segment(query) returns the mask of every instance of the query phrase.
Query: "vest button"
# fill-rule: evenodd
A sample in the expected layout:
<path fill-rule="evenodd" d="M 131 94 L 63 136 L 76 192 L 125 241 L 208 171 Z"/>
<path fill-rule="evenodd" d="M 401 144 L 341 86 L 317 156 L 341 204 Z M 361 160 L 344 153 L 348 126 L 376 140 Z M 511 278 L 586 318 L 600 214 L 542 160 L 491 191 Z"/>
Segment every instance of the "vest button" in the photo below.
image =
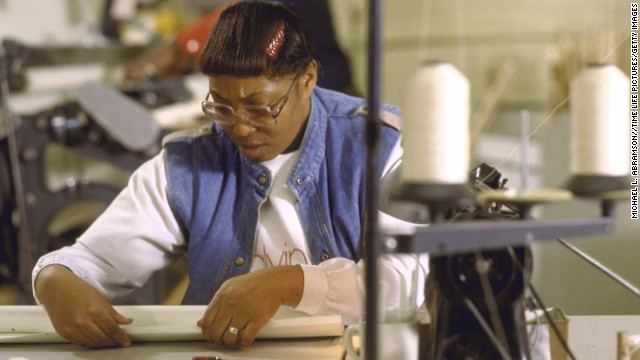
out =
<path fill-rule="evenodd" d="M 298 185 L 302 185 L 304 183 L 303 179 L 299 178 L 298 179 L 297 177 L 296 182 Z"/>
<path fill-rule="evenodd" d="M 325 252 L 326 253 L 322 253 L 321 258 L 322 261 L 325 261 L 330 259 L 330 255 Z"/>
<path fill-rule="evenodd" d="M 244 265 L 245 261 L 244 260 L 242 257 L 237 257 L 234 262 L 236 264 L 234 265 L 240 266 Z"/>
<path fill-rule="evenodd" d="M 266 182 L 267 181 L 265 176 L 261 175 L 258 178 L 258 182 L 260 185 L 264 185 Z"/>

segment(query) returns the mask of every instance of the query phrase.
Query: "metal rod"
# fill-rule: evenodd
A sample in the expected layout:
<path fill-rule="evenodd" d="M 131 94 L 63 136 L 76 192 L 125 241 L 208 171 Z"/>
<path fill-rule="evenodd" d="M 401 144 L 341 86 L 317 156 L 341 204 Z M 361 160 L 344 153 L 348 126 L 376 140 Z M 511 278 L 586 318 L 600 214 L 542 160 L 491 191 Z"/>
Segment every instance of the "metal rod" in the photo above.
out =
<path fill-rule="evenodd" d="M 528 110 L 523 110 L 521 113 L 521 131 L 520 174 L 520 192 L 526 192 L 529 186 L 528 182 L 529 178 L 529 139 L 530 119 L 530 115 Z"/>
<path fill-rule="evenodd" d="M 510 358 L 509 354 L 495 334 L 489 325 L 485 320 L 473 302 L 466 298 L 462 298 L 465 305 L 476 319 L 483 330 L 503 360 L 509 360 Z"/>
<path fill-rule="evenodd" d="M 570 244 L 562 238 L 557 238 L 556 240 L 570 250 L 606 275 L 608 276 L 625 288 L 635 295 L 640 297 L 640 290 L 639 290 L 629 282 L 590 256 L 574 246 Z"/>
<path fill-rule="evenodd" d="M 529 279 L 526 285 L 529 290 L 537 303 L 538 307 L 542 310 L 543 314 L 546 319 L 548 324 L 556 336 L 562 347 L 570 358 L 572 360 L 576 360 L 576 359 L 565 338 L 561 332 L 552 318 L 543 301 Z M 511 258 L 521 272 L 524 272 L 524 266 L 516 255 L 512 247 L 507 247 L 507 250 Z"/>
<path fill-rule="evenodd" d="M 536 291 L 534 286 L 529 282 L 527 286 L 531 293 L 539 304 L 544 316 L 553 332 L 556 336 L 562 347 L 567 354 L 572 360 L 576 360 L 576 358 L 567 342 L 566 338 L 562 334 L 556 324 L 547 310 L 547 308 L 542 301 L 542 299 Z"/>
<path fill-rule="evenodd" d="M 364 342 L 363 348 L 367 359 L 377 360 L 378 294 L 378 257 L 379 251 L 378 218 L 378 185 L 377 152 L 380 133 L 380 126 L 378 122 L 379 96 L 380 41 L 380 14 L 381 8 L 379 0 L 369 0 L 368 63 L 368 115 L 366 133 L 367 148 L 366 209 L 365 249 L 366 291 L 366 303 L 365 310 L 366 320 Z"/>

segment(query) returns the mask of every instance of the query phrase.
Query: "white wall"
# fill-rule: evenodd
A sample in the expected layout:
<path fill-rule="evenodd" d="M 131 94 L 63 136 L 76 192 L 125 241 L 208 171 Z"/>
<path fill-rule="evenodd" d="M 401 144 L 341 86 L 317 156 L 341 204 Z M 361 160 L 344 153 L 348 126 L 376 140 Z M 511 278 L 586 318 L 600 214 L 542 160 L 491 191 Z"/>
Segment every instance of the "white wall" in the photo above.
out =
<path fill-rule="evenodd" d="M 11 38 L 32 45 L 59 45 L 80 44 L 83 35 L 87 35 L 87 31 L 91 31 L 90 27 L 98 24 L 98 15 L 102 6 L 103 0 L 48 0 L 44 1 L 34 0 L 0 0 L 0 38 Z"/>
<path fill-rule="evenodd" d="M 554 65 L 568 61 L 570 56 L 578 56 L 581 61 L 591 60 L 605 47 L 607 53 L 628 33 L 628 2 L 617 0 L 599 0 L 586 2 L 578 0 L 533 0 L 513 1 L 497 0 L 475 1 L 453 0 L 383 0 L 383 60 L 383 99 L 393 103 L 401 103 L 403 87 L 422 60 L 433 59 L 445 60 L 454 64 L 470 78 L 476 99 L 488 85 L 496 71 L 507 59 L 515 59 L 519 69 L 513 80 L 514 86 L 507 96 L 510 102 L 543 102 L 548 99 Z M 331 0 L 341 43 L 351 56 L 358 86 L 364 93 L 366 82 L 366 56 L 367 0 Z M 614 52 L 612 59 L 622 62 L 621 55 L 628 55 L 628 50 L 623 47 Z"/>

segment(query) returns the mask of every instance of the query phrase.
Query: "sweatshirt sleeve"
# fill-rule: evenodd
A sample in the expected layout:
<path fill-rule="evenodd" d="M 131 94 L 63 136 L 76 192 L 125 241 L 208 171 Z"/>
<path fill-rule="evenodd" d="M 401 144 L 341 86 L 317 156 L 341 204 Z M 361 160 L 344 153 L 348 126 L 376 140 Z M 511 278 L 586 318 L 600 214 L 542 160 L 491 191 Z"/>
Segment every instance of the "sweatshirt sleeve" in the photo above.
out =
<path fill-rule="evenodd" d="M 350 324 L 357 322 L 362 316 L 365 297 L 364 277 L 365 269 L 363 259 L 357 262 L 344 258 L 334 258 L 315 265 L 301 265 L 304 277 L 304 288 L 302 298 L 296 309 L 313 315 L 330 314 L 341 314 L 343 323 Z M 424 288 L 429 266 L 427 254 L 386 254 L 379 257 L 379 306 L 383 309 L 384 321 L 397 321 L 412 316 L 420 305 L 424 302 Z M 420 225 L 401 220 L 379 211 L 379 228 L 383 230 L 404 233 L 412 233 Z M 402 156 L 403 151 L 400 138 L 391 153 L 382 173 L 387 173 Z"/>
<path fill-rule="evenodd" d="M 58 264 L 65 266 L 90 284 L 109 299 L 126 294 L 144 284 L 154 272 L 168 265 L 180 255 L 184 248 L 184 238 L 168 204 L 166 189 L 166 179 L 164 169 L 163 152 L 138 168 L 131 177 L 127 187 L 123 189 L 107 208 L 77 240 L 75 244 L 64 247 L 42 256 L 34 267 L 32 274 L 32 283 L 45 265 Z"/>
<path fill-rule="evenodd" d="M 302 265 L 304 277 L 304 289 L 302 298 L 296 309 L 313 315 L 340 314 L 344 324 L 352 324 L 357 322 L 362 316 L 365 295 L 364 290 L 364 264 L 362 260 L 358 262 L 344 258 L 334 258 L 316 265 Z M 379 304 L 385 316 L 384 321 L 394 321 L 405 320 L 414 315 L 419 306 L 424 302 L 424 287 L 428 266 L 428 259 L 426 255 L 395 254 L 381 256 L 379 260 Z"/>

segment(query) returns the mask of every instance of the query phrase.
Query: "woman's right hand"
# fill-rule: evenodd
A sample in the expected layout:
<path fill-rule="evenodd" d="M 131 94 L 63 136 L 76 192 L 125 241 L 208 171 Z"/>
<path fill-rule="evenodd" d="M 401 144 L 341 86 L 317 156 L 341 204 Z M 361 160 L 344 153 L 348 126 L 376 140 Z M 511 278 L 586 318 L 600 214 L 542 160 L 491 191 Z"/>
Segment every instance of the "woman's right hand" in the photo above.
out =
<path fill-rule="evenodd" d="M 131 341 L 127 333 L 119 325 L 131 324 L 133 320 L 117 313 L 110 303 L 93 287 L 62 265 L 49 265 L 40 271 L 35 282 L 35 292 L 39 300 L 44 306 L 55 329 L 60 335 L 75 344 L 92 348 L 120 346 L 127 347 L 131 345 Z"/>

